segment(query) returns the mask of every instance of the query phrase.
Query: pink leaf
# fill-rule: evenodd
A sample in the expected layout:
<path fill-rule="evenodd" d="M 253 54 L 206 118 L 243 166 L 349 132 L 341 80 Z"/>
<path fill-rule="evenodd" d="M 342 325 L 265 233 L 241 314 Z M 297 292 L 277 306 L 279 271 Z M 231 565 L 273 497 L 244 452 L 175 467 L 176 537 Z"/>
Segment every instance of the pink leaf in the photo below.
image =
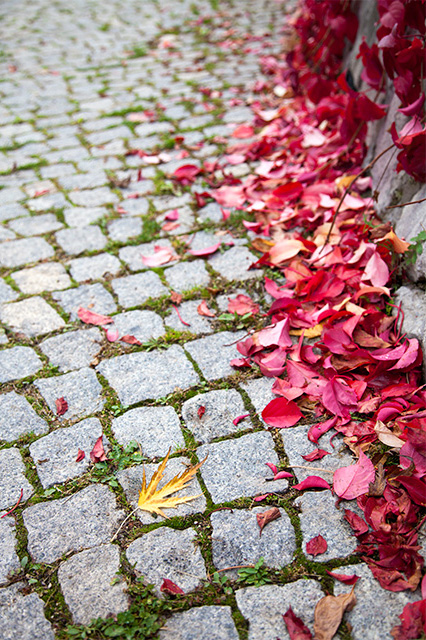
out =
<path fill-rule="evenodd" d="M 273 495 L 268 493 L 266 494 L 265 494 L 258 496 L 252 499 L 256 502 L 258 502 L 262 501 L 270 495 Z"/>
<path fill-rule="evenodd" d="M 276 465 L 272 463 L 265 463 L 271 470 L 274 475 L 276 475 L 278 473 L 278 469 Z"/>
<path fill-rule="evenodd" d="M 308 439 L 315 444 L 318 443 L 319 438 L 332 428 L 334 427 L 337 421 L 337 417 L 333 417 L 325 421 L 326 422 L 316 424 L 311 427 L 308 432 Z"/>
<path fill-rule="evenodd" d="M 301 457 L 305 460 L 311 462 L 315 460 L 321 459 L 326 455 L 330 455 L 330 453 L 322 449 L 321 449 L 316 448 L 318 449 L 316 449 L 310 453 Z"/>
<path fill-rule="evenodd" d="M 374 482 L 375 476 L 375 472 L 373 464 L 360 448 L 359 453 L 359 458 L 356 464 L 338 469 L 334 472 L 333 481 L 333 489 L 338 496 L 347 500 L 351 500 L 366 493 L 369 488 L 369 484 Z"/>
<path fill-rule="evenodd" d="M 174 178 L 180 182 L 184 185 L 188 185 L 194 182 L 197 175 L 198 175 L 203 171 L 199 167 L 195 165 L 188 164 L 182 166 L 175 170 L 173 174 Z"/>
<path fill-rule="evenodd" d="M 174 209 L 170 211 L 164 216 L 164 220 L 173 221 L 175 221 L 179 219 L 179 213 L 177 209 Z"/>
<path fill-rule="evenodd" d="M 250 360 L 247 358 L 235 358 L 230 361 L 230 365 L 237 368 L 250 368 L 251 366 Z"/>
<path fill-rule="evenodd" d="M 389 279 L 389 270 L 386 264 L 380 256 L 376 250 L 368 261 L 365 267 L 364 275 L 362 276 L 362 280 L 369 280 L 373 286 L 378 287 L 385 286 Z"/>
<path fill-rule="evenodd" d="M 119 333 L 117 329 L 115 328 L 108 328 L 106 331 L 106 335 L 107 339 L 109 342 L 113 342 L 117 341 L 119 337 Z"/>
<path fill-rule="evenodd" d="M 262 417 L 268 425 L 278 428 L 283 428 L 292 426 L 298 422 L 303 416 L 303 415 L 296 403 L 289 401 L 282 397 L 273 399 L 262 411 Z"/>
<path fill-rule="evenodd" d="M 228 297 L 228 309 L 229 313 L 236 313 L 242 316 L 248 313 L 254 315 L 259 312 L 259 307 L 250 297 L 243 294 L 239 294 L 233 299 Z"/>
<path fill-rule="evenodd" d="M 249 138 L 253 136 L 254 132 L 254 130 L 252 126 L 243 124 L 234 129 L 234 130 L 231 135 L 235 138 L 242 139 Z"/>
<path fill-rule="evenodd" d="M 163 582 L 160 588 L 160 591 L 169 594 L 167 595 L 184 594 L 184 591 L 177 585 L 175 583 L 168 579 L 163 579 Z"/>
<path fill-rule="evenodd" d="M 82 307 L 80 307 L 77 312 L 79 319 L 83 322 L 89 324 L 98 325 L 103 326 L 101 325 L 112 323 L 113 321 L 112 317 L 102 315 L 91 311 Z"/>
<path fill-rule="evenodd" d="M 326 552 L 328 547 L 326 540 L 320 535 L 318 535 L 307 542 L 306 547 L 306 552 L 311 555 L 316 556 L 322 554 Z"/>
<path fill-rule="evenodd" d="M 107 459 L 103 444 L 103 436 L 101 435 L 96 441 L 94 446 L 90 454 L 90 458 L 93 463 L 103 462 Z"/>
<path fill-rule="evenodd" d="M 359 579 L 360 578 L 356 574 L 350 575 L 334 573 L 332 571 L 326 570 L 327 574 L 343 583 L 348 585 L 352 585 L 356 583 Z"/>
<path fill-rule="evenodd" d="M 64 397 L 61 397 L 55 400 L 56 409 L 56 413 L 59 417 L 60 416 L 64 415 L 68 409 L 68 404 Z"/>
<path fill-rule="evenodd" d="M 187 250 L 190 255 L 201 257 L 213 254 L 214 253 L 218 250 L 221 244 L 220 242 L 216 243 L 216 244 L 206 248 L 197 250 Z"/>
<path fill-rule="evenodd" d="M 170 248 L 166 247 L 154 246 L 154 254 L 149 256 L 141 256 L 142 261 L 144 265 L 151 267 L 155 267 L 160 266 L 169 262 L 176 259 L 177 256 L 174 254 Z"/>
<path fill-rule="evenodd" d="M 233 421 L 234 426 L 237 426 L 239 423 L 240 422 L 246 418 L 249 417 L 250 414 L 243 414 L 245 415 L 241 415 L 235 418 Z"/>
<path fill-rule="evenodd" d="M 301 482 L 293 486 L 293 488 L 302 491 L 302 490 L 315 488 L 322 489 L 331 489 L 330 485 L 322 478 L 318 476 L 310 476 Z"/>
<path fill-rule="evenodd" d="M 349 417 L 351 411 L 357 410 L 358 402 L 357 397 L 355 393 L 343 379 L 336 376 L 334 376 L 325 386 L 323 391 L 322 402 L 325 408 L 329 410 L 332 413 L 340 417 Z"/>
<path fill-rule="evenodd" d="M 120 341 L 124 342 L 128 344 L 134 345 L 141 346 L 142 344 L 135 336 L 126 334 L 120 338 Z"/>
<path fill-rule="evenodd" d="M 197 310 L 198 314 L 203 316 L 210 317 L 215 317 L 215 313 L 210 309 L 209 309 L 207 304 L 205 300 L 204 300 L 197 306 Z"/>
<path fill-rule="evenodd" d="M 75 461 L 78 462 L 84 459 L 85 457 L 85 452 L 83 450 L 79 449 L 78 450 L 77 456 Z"/>
<path fill-rule="evenodd" d="M 294 476 L 290 473 L 285 471 L 280 471 L 274 475 L 274 481 L 277 480 L 289 478 L 291 478 Z"/>
<path fill-rule="evenodd" d="M 291 640 L 312 640 L 312 635 L 310 631 L 300 618 L 295 615 L 291 607 L 287 611 L 283 616 L 284 621 L 289 635 Z"/>

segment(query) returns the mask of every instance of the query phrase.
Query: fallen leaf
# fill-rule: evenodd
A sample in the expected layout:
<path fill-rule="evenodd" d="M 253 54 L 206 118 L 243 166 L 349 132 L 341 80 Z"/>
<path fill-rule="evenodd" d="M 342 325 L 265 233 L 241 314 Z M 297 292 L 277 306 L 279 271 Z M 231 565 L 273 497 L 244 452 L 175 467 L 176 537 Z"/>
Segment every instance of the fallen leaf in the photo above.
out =
<path fill-rule="evenodd" d="M 356 464 L 340 468 L 335 471 L 333 477 L 333 488 L 335 492 L 339 497 L 347 500 L 351 500 L 368 492 L 370 483 L 374 482 L 375 476 L 375 472 L 373 464 L 360 448 L 359 453 L 359 458 Z"/>
<path fill-rule="evenodd" d="M 233 418 L 233 422 L 234 426 L 237 426 L 241 421 L 250 416 L 250 414 L 244 414 L 239 416 L 234 419 Z"/>
<path fill-rule="evenodd" d="M 165 214 L 164 219 L 165 220 L 171 221 L 175 221 L 179 219 L 179 211 L 176 209 L 174 209 Z"/>
<path fill-rule="evenodd" d="M 269 425 L 278 428 L 283 428 L 292 426 L 298 422 L 303 416 L 303 415 L 296 403 L 289 401 L 282 397 L 271 400 L 262 412 L 262 419 Z"/>
<path fill-rule="evenodd" d="M 119 337 L 119 333 L 117 329 L 115 328 L 108 328 L 106 331 L 106 335 L 107 339 L 109 342 L 113 342 L 117 341 Z"/>
<path fill-rule="evenodd" d="M 163 582 L 160 588 L 160 591 L 169 595 L 182 594 L 184 594 L 184 592 L 180 587 L 170 580 L 168 579 L 163 579 Z"/>
<path fill-rule="evenodd" d="M 60 397 L 55 400 L 56 409 L 56 413 L 59 417 L 60 416 L 64 415 L 68 409 L 68 404 L 64 397 Z"/>
<path fill-rule="evenodd" d="M 168 461 L 171 449 L 169 451 L 164 459 L 154 473 L 147 487 L 146 482 L 145 468 L 143 474 L 142 487 L 139 496 L 138 503 L 138 507 L 143 510 L 160 515 L 166 518 L 169 517 L 161 510 L 165 508 L 175 508 L 180 504 L 185 503 L 196 498 L 201 494 L 194 496 L 182 496 L 168 497 L 185 487 L 205 461 L 207 456 L 199 463 L 186 469 L 186 470 L 174 477 L 161 488 L 157 489 L 158 485 L 164 474 L 164 470 Z"/>
<path fill-rule="evenodd" d="M 178 305 L 182 302 L 183 298 L 182 294 L 178 293 L 174 291 L 171 291 L 170 300 L 171 298 L 172 303 Z"/>
<path fill-rule="evenodd" d="M 382 496 L 386 486 L 385 470 L 382 462 L 379 462 L 377 469 L 377 474 L 374 481 L 369 484 L 368 492 L 368 496 L 378 497 Z"/>
<path fill-rule="evenodd" d="M 248 313 L 255 315 L 259 312 L 259 305 L 254 302 L 250 297 L 243 294 L 239 294 L 233 299 L 228 297 L 228 309 L 229 313 L 237 313 L 237 315 L 243 316 Z"/>
<path fill-rule="evenodd" d="M 205 300 L 204 300 L 197 306 L 197 310 L 198 314 L 203 316 L 210 317 L 215 317 L 215 313 L 210 309 L 209 309 L 207 304 Z"/>
<path fill-rule="evenodd" d="M 111 317 L 102 315 L 91 311 L 82 307 L 80 307 L 77 312 L 77 314 L 80 320 L 85 323 L 90 324 L 101 326 L 105 324 L 113 323 L 113 319 Z"/>
<path fill-rule="evenodd" d="M 200 420 L 204 414 L 206 410 L 206 407 L 204 406 L 200 406 L 197 411 L 197 414 L 199 418 Z"/>
<path fill-rule="evenodd" d="M 322 554 L 326 552 L 328 547 L 326 540 L 320 535 L 318 535 L 307 542 L 306 547 L 306 552 L 311 555 L 316 556 Z"/>
<path fill-rule="evenodd" d="M 103 462 L 107 459 L 103 444 L 103 436 L 101 435 L 96 441 L 94 446 L 90 454 L 90 458 L 93 463 Z"/>
<path fill-rule="evenodd" d="M 350 610 L 356 605 L 356 597 L 354 593 L 355 585 L 349 593 L 336 596 L 328 595 L 322 598 L 317 604 L 315 608 L 314 621 L 315 640 L 332 640 L 341 622 L 345 611 Z"/>
<path fill-rule="evenodd" d="M 330 455 L 330 453 L 322 449 L 316 448 L 318 449 L 316 449 L 310 453 L 304 456 L 302 456 L 303 459 L 310 462 L 320 459 L 327 455 Z"/>
<path fill-rule="evenodd" d="M 290 473 L 285 471 L 281 471 L 275 474 L 273 479 L 274 481 L 277 480 L 289 478 L 293 478 L 293 475 Z"/>
<path fill-rule="evenodd" d="M 128 344 L 139 346 L 143 345 L 142 344 L 135 336 L 126 334 L 120 338 L 120 341 L 124 342 Z"/>
<path fill-rule="evenodd" d="M 343 583 L 351 586 L 357 582 L 360 578 L 356 574 L 350 575 L 334 573 L 332 571 L 326 570 L 327 574 L 334 578 L 335 579 Z"/>
<path fill-rule="evenodd" d="M 374 429 L 377 435 L 379 440 L 384 444 L 391 447 L 400 448 L 404 445 L 404 441 L 395 435 L 381 420 L 377 420 Z"/>
<path fill-rule="evenodd" d="M 78 450 L 77 456 L 75 461 L 78 462 L 84 459 L 85 457 L 85 452 L 83 450 L 79 449 Z"/>
<path fill-rule="evenodd" d="M 290 640 L 312 640 L 312 635 L 310 631 L 300 618 L 295 615 L 291 607 L 290 606 L 286 613 L 283 615 L 283 619 L 287 628 L 288 633 L 290 637 Z"/>
<path fill-rule="evenodd" d="M 188 250 L 188 253 L 191 255 L 200 257 L 210 255 L 218 250 L 221 244 L 221 242 L 216 243 L 216 244 L 206 248 L 197 250 Z"/>
<path fill-rule="evenodd" d="M 257 522 L 260 528 L 259 536 L 261 536 L 263 528 L 270 522 L 277 519 L 281 517 L 281 513 L 277 507 L 273 507 L 265 512 L 259 513 L 256 516 Z"/>
<path fill-rule="evenodd" d="M 166 247 L 161 247 L 157 245 L 154 248 L 154 254 L 147 256 L 141 256 L 142 261 L 145 266 L 155 267 L 160 266 L 169 262 L 176 259 L 177 257 L 170 248 Z"/>
<path fill-rule="evenodd" d="M 301 482 L 293 486 L 294 489 L 301 490 L 309 489 L 314 488 L 326 489 L 330 489 L 330 486 L 328 482 L 322 478 L 318 476 L 310 476 Z"/>

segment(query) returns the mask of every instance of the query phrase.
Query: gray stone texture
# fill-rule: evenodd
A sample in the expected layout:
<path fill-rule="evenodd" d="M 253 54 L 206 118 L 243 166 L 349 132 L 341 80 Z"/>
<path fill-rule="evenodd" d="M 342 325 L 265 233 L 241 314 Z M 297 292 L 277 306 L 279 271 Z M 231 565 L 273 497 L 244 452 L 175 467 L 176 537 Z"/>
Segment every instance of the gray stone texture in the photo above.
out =
<path fill-rule="evenodd" d="M 100 279 L 108 274 L 117 275 L 121 269 L 120 261 L 114 256 L 108 253 L 104 253 L 91 257 L 85 257 L 74 259 L 69 262 L 71 276 L 76 282 L 81 282 Z"/>
<path fill-rule="evenodd" d="M 154 473 L 158 469 L 158 464 L 147 464 L 143 465 L 137 465 L 118 472 L 117 477 L 132 508 L 136 510 L 139 494 L 141 489 L 143 476 L 143 469 L 145 469 L 147 485 L 149 483 Z M 197 478 L 193 477 L 188 485 L 183 489 L 179 491 L 179 496 L 197 496 L 196 498 L 185 503 L 179 504 L 176 508 L 164 509 L 164 513 L 169 517 L 178 516 L 184 516 L 202 512 L 206 509 L 206 501 Z M 184 457 L 178 457 L 169 459 L 165 468 L 163 478 L 158 486 L 163 486 L 175 476 L 184 472 L 190 463 L 189 459 Z M 146 525 L 161 521 L 161 516 L 157 516 L 139 508 L 136 513 L 142 524 Z"/>
<path fill-rule="evenodd" d="M 61 372 L 65 372 L 89 366 L 102 348 L 104 341 L 104 337 L 99 328 L 94 327 L 82 330 L 69 332 L 46 339 L 40 344 L 40 348 L 44 354 L 48 357 L 50 364 L 58 367 Z"/>
<path fill-rule="evenodd" d="M 15 219 L 9 223 L 10 227 L 21 236 L 33 236 L 45 234 L 60 229 L 64 225 L 58 221 L 57 217 L 53 214 L 44 214 L 35 216 Z"/>
<path fill-rule="evenodd" d="M 166 455 L 170 447 L 174 450 L 177 446 L 184 445 L 184 440 L 180 425 L 179 419 L 174 409 L 170 406 L 162 407 L 140 407 L 129 411 L 112 421 L 112 430 L 118 442 L 123 445 L 127 445 L 131 441 L 139 442 L 143 454 L 149 458 Z"/>
<path fill-rule="evenodd" d="M 231 614 L 231 608 L 228 606 L 218 606 L 214 605 L 194 608 L 173 615 L 166 621 L 165 628 L 161 629 L 159 636 L 160 640 L 238 640 L 239 636 Z"/>
<path fill-rule="evenodd" d="M 44 489 L 79 476 L 86 472 L 91 462 L 90 453 L 96 441 L 102 434 L 102 426 L 97 418 L 89 418 L 70 427 L 58 429 L 39 439 L 30 446 L 30 453 L 34 461 L 39 478 Z M 84 451 L 85 457 L 77 463 L 76 458 L 79 450 Z M 108 451 L 108 440 L 103 436 L 104 450 Z"/>
<path fill-rule="evenodd" d="M 142 260 L 142 256 L 147 257 L 154 255 L 155 251 L 155 245 L 163 248 L 167 247 L 173 251 L 170 241 L 166 239 L 161 239 L 152 242 L 134 246 L 128 246 L 120 249 L 119 254 L 120 259 L 125 263 L 126 263 L 131 271 L 139 271 L 147 268 Z M 173 264 L 171 262 L 166 264 Z"/>
<path fill-rule="evenodd" d="M 111 294 L 99 283 L 96 283 L 91 285 L 84 285 L 64 291 L 57 291 L 52 293 L 52 298 L 63 308 L 66 313 L 70 315 L 71 320 L 78 320 L 77 312 L 80 307 L 86 308 L 96 313 L 107 315 L 116 311 L 117 307 Z"/>
<path fill-rule="evenodd" d="M 16 550 L 15 522 L 13 516 L 5 517 L 6 512 L 0 512 L 0 538 L 2 542 L 2 548 L 0 556 L 0 586 L 5 586 L 8 582 L 10 573 L 20 569 L 20 562 Z"/>
<path fill-rule="evenodd" d="M 37 296 L 17 302 L 13 302 L 5 304 L 0 307 L 0 320 L 14 331 L 25 335 L 29 337 L 33 337 L 46 334 L 52 331 L 58 330 L 65 326 L 65 322 L 53 308 L 41 297 Z"/>
<path fill-rule="evenodd" d="M 314 613 L 315 605 L 324 595 L 319 584 L 313 580 L 299 580 L 285 585 L 266 585 L 259 587 L 247 587 L 236 591 L 236 597 L 237 605 L 242 614 L 249 622 L 248 640 L 291 640 L 282 617 L 290 606 L 297 617 L 302 619 L 305 625 L 313 632 Z"/>
<path fill-rule="evenodd" d="M 82 226 L 78 228 L 63 229 L 56 234 L 56 239 L 61 248 L 68 254 L 73 255 L 77 255 L 86 251 L 93 251 L 103 249 L 107 243 L 107 239 L 98 226 L 94 225 L 90 226 Z"/>
<path fill-rule="evenodd" d="M 124 590 L 125 584 L 123 577 L 116 576 L 120 566 L 120 550 L 118 546 L 108 544 L 81 551 L 61 564 L 58 570 L 58 578 L 65 601 L 71 612 L 74 623 L 88 625 L 92 619 L 100 617 L 105 618 L 128 609 L 128 600 Z"/>
<path fill-rule="evenodd" d="M 150 298 L 155 298 L 167 294 L 168 290 L 164 286 L 156 273 L 149 271 L 143 273 L 127 276 L 113 280 L 111 284 L 118 298 L 120 305 L 126 308 L 137 306 L 142 304 Z"/>
<path fill-rule="evenodd" d="M 266 493 L 273 489 L 274 493 L 279 493 L 286 489 L 288 485 L 287 480 L 278 480 L 274 482 L 273 488 L 268 486 L 265 481 L 267 474 L 266 462 L 270 462 L 276 465 L 280 464 L 273 446 L 272 436 L 264 431 L 251 434 L 245 435 L 239 438 L 201 446 L 197 450 L 197 455 L 200 460 L 209 454 L 206 462 L 201 469 L 201 474 L 206 486 L 212 497 L 213 502 L 218 503 L 233 500 L 241 496 L 253 496 Z"/>
<path fill-rule="evenodd" d="M 229 280 L 246 280 L 256 278 L 262 276 L 262 271 L 258 269 L 249 269 L 250 266 L 257 261 L 257 257 L 253 254 L 244 246 L 234 246 L 222 254 L 217 253 L 212 256 L 209 261 L 214 270 L 218 272 L 223 277 Z"/>
<path fill-rule="evenodd" d="M 44 263 L 28 269 L 23 269 L 12 274 L 14 280 L 21 291 L 26 294 L 36 294 L 45 291 L 51 291 L 65 289 L 71 285 L 71 281 L 62 264 L 58 263 Z"/>
<path fill-rule="evenodd" d="M 56 408 L 55 401 L 59 398 L 64 397 L 68 404 L 68 408 L 64 415 L 58 417 L 60 421 L 78 418 L 82 418 L 101 410 L 104 405 L 104 401 L 101 396 L 102 388 L 93 370 L 89 368 L 82 368 L 77 371 L 73 371 L 60 376 L 52 377 L 38 380 L 34 383 L 46 401 L 52 412 L 56 415 Z"/>
<path fill-rule="evenodd" d="M 263 378 L 252 379 L 240 385 L 244 389 L 248 395 L 262 423 L 266 426 L 266 424 L 262 418 L 261 414 L 263 410 L 270 401 L 276 397 L 271 390 L 274 382 L 274 378 L 261 377 Z"/>
<path fill-rule="evenodd" d="M 234 358 L 241 357 L 236 347 L 236 341 L 240 339 L 246 334 L 242 331 L 233 333 L 228 331 L 224 331 L 219 333 L 195 340 L 184 345 L 184 348 L 197 363 L 204 377 L 208 380 L 214 380 L 231 375 L 236 372 L 229 363 Z"/>
<path fill-rule="evenodd" d="M 34 410 L 24 396 L 19 395 L 14 391 L 0 395 L 0 439 L 11 443 L 22 435 L 29 433 L 33 433 L 39 435 L 47 432 L 49 428 L 47 424 Z"/>
<path fill-rule="evenodd" d="M 236 425 L 232 424 L 234 419 L 249 412 L 245 409 L 243 401 L 239 393 L 234 389 L 228 390 L 216 390 L 195 396 L 183 403 L 182 408 L 182 415 L 186 426 L 190 429 L 193 434 L 195 439 L 203 444 L 209 442 L 215 438 L 227 436 L 253 426 L 249 418 L 245 418 Z M 199 417 L 198 413 L 201 407 L 205 409 L 204 413 Z"/>
<path fill-rule="evenodd" d="M 70 227 L 81 228 L 96 222 L 105 216 L 107 212 L 103 207 L 73 207 L 64 211 L 64 216 L 66 224 Z"/>
<path fill-rule="evenodd" d="M 11 348 L 0 351 L 0 383 L 21 379 L 34 374 L 43 366 L 41 361 L 33 349 L 29 347 L 16 346 Z"/>
<path fill-rule="evenodd" d="M 177 331 L 189 331 L 193 334 L 198 335 L 211 333 L 213 330 L 210 318 L 199 314 L 197 308 L 203 300 L 189 300 L 181 303 L 177 308 L 182 319 L 179 318 L 177 310 L 173 307 L 170 314 L 165 317 L 164 323 L 171 328 Z M 185 325 L 182 321 L 183 320 L 189 324 L 189 326 Z"/>
<path fill-rule="evenodd" d="M 74 191 L 69 194 L 69 198 L 72 203 L 78 206 L 89 207 L 97 207 L 106 204 L 112 204 L 118 202 L 118 196 L 106 187 L 99 187 L 101 188 L 86 189 L 79 191 Z"/>
<path fill-rule="evenodd" d="M 124 218 L 113 220 L 108 226 L 108 234 L 113 241 L 122 242 L 126 242 L 130 238 L 138 236 L 142 230 L 142 220 L 138 218 L 132 217 L 130 218 Z"/>
<path fill-rule="evenodd" d="M 22 581 L 0 590 L 0 635 L 3 640 L 41 640 L 54 640 L 54 633 L 51 624 L 44 616 L 44 601 L 35 593 L 31 593 L 25 596 L 25 585 Z"/>
<path fill-rule="evenodd" d="M 14 506 L 20 497 L 21 489 L 23 489 L 23 496 L 22 501 L 27 500 L 34 491 L 33 488 L 24 475 L 25 467 L 20 452 L 16 447 L 0 450 L 0 509 L 8 509 Z"/>
<path fill-rule="evenodd" d="M 114 494 L 104 485 L 91 485 L 69 497 L 34 505 L 26 509 L 23 514 L 25 526 L 28 532 L 28 550 L 35 562 L 51 563 L 70 551 L 80 551 L 86 548 L 91 548 L 108 542 L 115 533 L 124 515 L 123 511 L 117 509 Z"/>
<path fill-rule="evenodd" d="M 145 534 L 130 544 L 126 551 L 126 555 L 130 563 L 135 566 L 137 573 L 143 575 L 146 582 L 154 585 L 154 589 L 158 596 L 162 596 L 160 588 L 165 578 L 169 579 L 179 586 L 186 593 L 192 591 L 202 584 L 202 581 L 207 579 L 206 568 L 199 548 L 196 544 L 196 533 L 193 529 L 175 530 L 165 527 L 161 527 Z"/>
<path fill-rule="evenodd" d="M 117 393 L 123 405 L 128 405 L 148 399 L 156 399 L 164 396 L 178 389 L 185 389 L 198 382 L 199 378 L 180 346 L 174 344 L 165 351 L 140 352 L 116 357 L 102 362 L 96 369 L 104 376 Z"/>
<path fill-rule="evenodd" d="M 117 329 L 120 338 L 127 335 L 134 336 L 139 342 L 144 343 L 152 339 L 156 339 L 165 334 L 165 330 L 162 319 L 159 315 L 152 311 L 146 310 L 141 311 L 135 310 L 118 314 L 113 316 L 114 324 L 110 326 L 112 330 Z M 123 346 L 127 343 L 122 342 Z"/>
<path fill-rule="evenodd" d="M 54 249 L 42 238 L 24 238 L 26 239 L 15 240 L 0 244 L 0 266 L 11 268 L 39 261 L 54 256 Z"/>
<path fill-rule="evenodd" d="M 196 287 L 206 287 L 209 283 L 210 277 L 202 260 L 197 260 L 190 262 L 182 262 L 172 267 L 165 270 L 165 277 L 171 288 L 173 290 L 180 292 L 188 291 Z"/>
<path fill-rule="evenodd" d="M 296 547 L 295 534 L 289 518 L 284 509 L 279 509 L 281 517 L 267 524 L 260 535 L 260 530 L 256 517 L 269 509 L 261 506 L 250 510 L 219 511 L 211 514 L 211 521 L 213 529 L 212 540 L 213 562 L 217 570 L 241 565 L 254 564 L 263 556 L 266 566 L 277 569 L 291 563 Z M 237 578 L 237 569 L 224 572 L 231 577 Z"/>
<path fill-rule="evenodd" d="M 14 291 L 11 287 L 2 280 L 0 278 L 0 303 L 2 303 L 10 301 L 15 299 L 18 295 L 18 293 Z"/>

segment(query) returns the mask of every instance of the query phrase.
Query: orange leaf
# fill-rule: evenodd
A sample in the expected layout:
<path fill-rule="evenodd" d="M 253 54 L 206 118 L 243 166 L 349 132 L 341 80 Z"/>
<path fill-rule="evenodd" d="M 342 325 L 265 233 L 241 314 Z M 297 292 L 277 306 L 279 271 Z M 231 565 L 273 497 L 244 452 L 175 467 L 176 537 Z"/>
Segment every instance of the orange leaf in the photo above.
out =
<path fill-rule="evenodd" d="M 208 308 L 207 304 L 204 300 L 198 305 L 197 309 L 197 313 L 198 311 L 199 315 L 210 317 L 215 317 L 215 313 L 211 310 Z"/>

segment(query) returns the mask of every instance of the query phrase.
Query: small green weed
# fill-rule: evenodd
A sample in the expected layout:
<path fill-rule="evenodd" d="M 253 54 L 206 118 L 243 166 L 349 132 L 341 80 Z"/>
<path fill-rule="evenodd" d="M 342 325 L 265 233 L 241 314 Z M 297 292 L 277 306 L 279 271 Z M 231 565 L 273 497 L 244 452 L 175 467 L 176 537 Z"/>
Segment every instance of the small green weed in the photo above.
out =
<path fill-rule="evenodd" d="M 243 583 L 248 586 L 254 586 L 259 587 L 270 582 L 267 569 L 263 566 L 265 561 L 262 556 L 255 565 L 254 567 L 249 567 L 243 568 L 238 571 L 238 581 Z"/>
<path fill-rule="evenodd" d="M 410 265 L 415 264 L 418 258 L 423 252 L 423 243 L 426 242 L 426 230 L 423 230 L 416 236 L 410 239 L 411 247 L 405 252 L 404 257 L 406 264 Z"/>

